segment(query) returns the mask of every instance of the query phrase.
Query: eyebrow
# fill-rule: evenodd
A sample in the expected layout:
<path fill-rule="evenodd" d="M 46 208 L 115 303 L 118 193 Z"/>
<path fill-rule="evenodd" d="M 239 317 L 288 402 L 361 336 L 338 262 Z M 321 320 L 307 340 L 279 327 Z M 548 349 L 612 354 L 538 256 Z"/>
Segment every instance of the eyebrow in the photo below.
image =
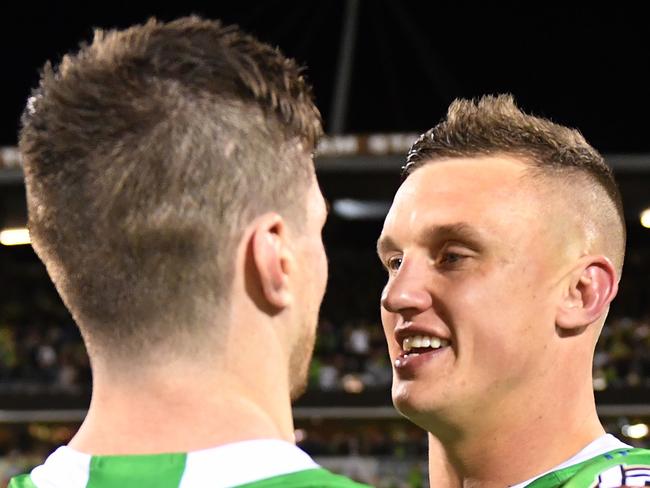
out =
<path fill-rule="evenodd" d="M 480 244 L 483 240 L 479 231 L 470 224 L 463 222 L 431 226 L 426 229 L 417 237 L 417 241 L 429 243 L 442 240 L 458 240 L 480 248 Z M 381 235 L 377 242 L 377 253 L 380 255 L 388 251 L 400 249 L 398 244 L 390 235 Z"/>
<path fill-rule="evenodd" d="M 391 250 L 395 250 L 399 248 L 393 239 L 390 237 L 382 234 L 379 238 L 377 242 L 377 254 L 381 256 L 383 254 Z"/>
<path fill-rule="evenodd" d="M 459 222 L 457 223 L 440 225 L 427 229 L 423 236 L 428 243 L 433 240 L 454 239 L 462 241 L 478 246 L 482 240 L 480 232 L 475 227 L 468 223 L 464 222 Z"/>

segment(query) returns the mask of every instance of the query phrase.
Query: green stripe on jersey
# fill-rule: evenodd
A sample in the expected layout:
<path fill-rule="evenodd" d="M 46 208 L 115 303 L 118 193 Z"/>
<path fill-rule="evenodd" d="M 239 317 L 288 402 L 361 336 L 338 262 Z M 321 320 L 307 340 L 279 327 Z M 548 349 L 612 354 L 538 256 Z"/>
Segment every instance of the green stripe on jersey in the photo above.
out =
<path fill-rule="evenodd" d="M 322 468 L 314 468 L 284 475 L 277 476 L 245 484 L 238 487 L 241 488 L 368 488 L 368 485 L 357 483 L 343 476 L 336 475 Z"/>
<path fill-rule="evenodd" d="M 11 479 L 7 487 L 8 488 L 37 488 L 32 481 L 29 474 L 23 474 L 25 475 L 20 475 Z"/>
<path fill-rule="evenodd" d="M 160 488 L 178 488 L 182 474 L 182 470 L 178 471 L 180 455 L 169 455 L 178 459 L 170 459 L 169 471 L 160 470 L 157 461 L 154 466 L 156 472 L 152 474 L 151 470 L 138 466 L 132 471 L 128 465 L 136 466 L 135 463 L 112 462 L 112 458 L 99 458 L 102 466 L 95 466 L 101 469 L 109 469 L 108 474 L 92 474 L 92 462 L 91 466 L 91 477 L 86 488 L 129 488 L 136 487 L 149 488 L 153 487 Z M 368 485 L 357 483 L 345 477 L 334 474 L 322 468 L 315 468 L 285 475 L 281 475 L 243 485 L 239 488 L 368 488 Z M 37 488 L 28 475 L 22 475 L 12 479 L 7 488 Z M 215 480 L 219 479 L 216 472 Z M 211 480 L 205 480 L 208 485 Z M 151 469 L 152 464 L 147 463 Z M 185 459 L 182 463 L 184 468 Z"/>
<path fill-rule="evenodd" d="M 93 456 L 90 461 L 89 478 L 85 488 L 179 488 L 186 465 L 187 454 L 173 454 L 112 456 Z M 369 488 L 368 485 L 355 482 L 343 476 L 337 475 L 323 468 L 314 468 L 276 476 L 240 485 L 239 488 Z M 8 488 L 37 488 L 28 474 L 12 478 Z M 208 487 L 219 480 L 219 473 L 215 471 L 213 479 L 202 480 L 200 487 Z M 194 485 L 190 488 L 200 488 Z"/>
<path fill-rule="evenodd" d="M 92 456 L 90 464 L 89 479 L 86 488 L 178 488 L 185 468 L 187 456 L 184 452 L 174 454 L 139 455 L 117 456 Z"/>
<path fill-rule="evenodd" d="M 188 454 L 184 453 L 168 454 L 113 456 L 93 456 L 89 458 L 87 482 L 82 481 L 83 486 L 76 484 L 74 488 L 179 488 L 183 486 L 187 488 L 199 488 L 208 487 L 219 482 L 219 472 L 200 469 L 183 481 L 187 469 L 193 470 L 191 461 L 188 465 Z M 367 488 L 369 487 L 319 467 L 314 467 L 295 472 L 271 477 L 239 485 L 242 488 Z M 12 479 L 7 488 L 38 488 L 29 475 L 21 475 Z M 62 481 L 48 480 L 47 486 L 61 486 Z M 196 477 L 198 473 L 208 479 L 200 479 Z"/>

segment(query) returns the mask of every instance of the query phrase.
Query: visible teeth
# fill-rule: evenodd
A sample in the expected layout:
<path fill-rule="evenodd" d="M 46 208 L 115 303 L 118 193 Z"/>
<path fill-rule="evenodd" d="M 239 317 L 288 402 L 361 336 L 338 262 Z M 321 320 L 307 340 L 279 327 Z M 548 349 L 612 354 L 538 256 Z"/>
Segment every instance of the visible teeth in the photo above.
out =
<path fill-rule="evenodd" d="M 430 347 L 434 349 L 438 349 L 449 345 L 449 341 L 447 340 L 429 336 L 422 336 L 419 335 L 415 336 L 411 336 L 404 339 L 402 347 L 405 352 L 407 352 L 414 348 L 426 348 Z"/>

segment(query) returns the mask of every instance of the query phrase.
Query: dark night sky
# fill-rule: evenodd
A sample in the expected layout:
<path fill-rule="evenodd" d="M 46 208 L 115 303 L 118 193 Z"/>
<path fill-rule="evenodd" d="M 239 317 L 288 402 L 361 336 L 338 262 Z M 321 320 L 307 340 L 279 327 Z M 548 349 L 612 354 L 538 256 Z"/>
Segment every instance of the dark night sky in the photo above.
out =
<path fill-rule="evenodd" d="M 581 129 L 596 147 L 605 152 L 650 152 L 647 117 L 650 107 L 648 16 L 637 6 L 588 6 L 540 7 L 539 3 L 522 2 L 501 7 L 459 2 L 437 5 L 432 2 L 360 0 L 355 56 L 346 128 L 347 132 L 381 132 L 422 131 L 435 124 L 453 98 L 511 91 L 525 109 Z M 35 6 L 30 2 L 1 7 L 0 56 L 2 71 L 0 144 L 15 144 L 18 117 L 31 87 L 36 83 L 38 70 L 47 59 L 56 60 L 83 40 L 90 40 L 93 27 L 124 27 L 153 15 L 166 20 L 189 13 L 221 18 L 228 23 L 236 23 L 305 64 L 326 122 L 330 113 L 345 1 L 254 1 L 204 2 L 188 0 L 173 6 L 136 1 L 90 2 L 77 6 L 62 2 L 50 2 L 45 6 Z"/>

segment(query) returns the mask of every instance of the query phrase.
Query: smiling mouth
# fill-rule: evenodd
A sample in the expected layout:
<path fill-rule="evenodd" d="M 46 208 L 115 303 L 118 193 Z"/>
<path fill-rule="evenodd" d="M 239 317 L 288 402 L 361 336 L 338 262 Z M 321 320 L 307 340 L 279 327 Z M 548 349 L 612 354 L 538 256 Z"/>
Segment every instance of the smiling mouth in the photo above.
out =
<path fill-rule="evenodd" d="M 397 370 L 405 372 L 418 366 L 422 362 L 418 359 L 421 355 L 423 359 L 427 357 L 432 357 L 451 345 L 451 341 L 434 336 L 418 335 L 406 337 L 402 342 L 402 351 L 393 364 Z"/>
<path fill-rule="evenodd" d="M 414 354 L 419 354 L 436 350 L 446 347 L 450 345 L 450 341 L 448 340 L 432 336 L 417 335 L 405 338 L 402 343 L 403 352 L 402 356 L 406 356 Z"/>

